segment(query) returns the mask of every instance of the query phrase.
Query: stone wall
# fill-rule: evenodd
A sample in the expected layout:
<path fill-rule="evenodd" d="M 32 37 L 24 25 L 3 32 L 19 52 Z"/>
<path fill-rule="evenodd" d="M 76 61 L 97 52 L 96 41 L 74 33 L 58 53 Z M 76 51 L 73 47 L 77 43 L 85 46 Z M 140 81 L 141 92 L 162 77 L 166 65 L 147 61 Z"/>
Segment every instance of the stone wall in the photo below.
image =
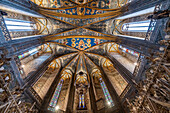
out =
<path fill-rule="evenodd" d="M 47 92 L 54 80 L 59 70 L 60 69 L 56 69 L 55 71 L 51 71 L 54 69 L 52 69 L 51 68 L 47 70 L 44 74 L 33 86 L 33 88 L 41 98 L 41 99 L 45 99 L 44 98 Z"/>
<path fill-rule="evenodd" d="M 112 65 L 109 69 L 108 69 L 104 67 L 103 68 L 103 69 L 108 77 L 111 83 L 119 96 L 120 96 L 123 91 L 126 87 L 128 83 L 126 81 L 114 68 Z"/>

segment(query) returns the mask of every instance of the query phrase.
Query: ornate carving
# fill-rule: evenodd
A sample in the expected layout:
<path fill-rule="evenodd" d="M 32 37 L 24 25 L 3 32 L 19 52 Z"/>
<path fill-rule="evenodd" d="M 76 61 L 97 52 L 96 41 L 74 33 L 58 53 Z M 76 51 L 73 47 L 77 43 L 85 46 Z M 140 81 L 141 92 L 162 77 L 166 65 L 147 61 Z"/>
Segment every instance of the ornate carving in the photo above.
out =
<path fill-rule="evenodd" d="M 129 108 L 131 112 L 135 113 L 148 112 L 154 112 L 156 113 L 157 111 L 167 113 L 169 112 L 170 103 L 169 105 L 170 100 L 169 91 L 169 71 L 170 73 L 168 66 L 168 58 L 169 50 L 168 52 L 169 45 L 167 45 L 167 48 L 164 48 L 164 52 L 159 52 L 161 53 L 153 55 L 150 57 L 146 57 L 149 61 L 149 65 L 146 70 L 144 79 L 137 84 L 136 87 L 136 88 L 138 92 L 135 98 L 136 99 L 126 99 Z M 166 42 L 165 44 L 167 44 Z"/>
<path fill-rule="evenodd" d="M 1 14 L 2 11 L 0 11 L 0 27 L 6 41 L 7 41 L 11 40 L 11 38 L 8 30 L 4 21 L 4 19 L 2 15 Z"/>
<path fill-rule="evenodd" d="M 151 36 L 157 21 L 157 19 L 152 18 L 147 32 L 146 35 L 145 40 L 150 40 L 150 36 Z M 155 6 L 154 12 L 156 12 L 160 10 L 161 8 L 161 4 L 159 4 Z"/>
<path fill-rule="evenodd" d="M 2 54 L 0 57 L 1 58 L 0 63 L 0 81 L 0 111 L 3 112 L 20 112 L 20 113 L 25 112 L 29 112 L 36 113 L 37 111 L 38 110 L 34 109 L 35 102 L 32 106 L 31 102 L 28 102 L 24 101 L 25 95 L 24 97 L 23 91 L 24 91 L 18 84 L 15 80 L 15 78 L 11 75 L 14 73 L 10 72 L 9 61 L 12 59 L 8 58 L 5 58 Z M 6 70 L 6 67 L 8 67 L 8 70 Z"/>

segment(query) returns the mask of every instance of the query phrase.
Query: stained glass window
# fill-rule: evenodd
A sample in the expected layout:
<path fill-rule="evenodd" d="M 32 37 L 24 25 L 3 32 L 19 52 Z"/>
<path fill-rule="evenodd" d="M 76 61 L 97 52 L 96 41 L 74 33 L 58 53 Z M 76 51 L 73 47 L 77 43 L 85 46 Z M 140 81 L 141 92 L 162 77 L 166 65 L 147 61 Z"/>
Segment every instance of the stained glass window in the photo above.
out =
<path fill-rule="evenodd" d="M 31 28 L 32 22 L 30 21 L 19 20 L 17 19 L 5 18 L 5 22 L 9 31 L 9 32 L 20 31 L 33 31 L 34 30 L 32 26 Z"/>
<path fill-rule="evenodd" d="M 81 101 L 82 103 L 81 95 L 79 95 L 79 108 L 81 108 Z"/>
<path fill-rule="evenodd" d="M 54 112 L 55 112 L 55 107 L 56 107 L 59 96 L 62 86 L 64 80 L 62 79 L 61 79 L 54 93 L 49 105 L 48 110 L 50 110 Z"/>
<path fill-rule="evenodd" d="M 38 53 L 38 49 L 36 48 L 33 49 L 28 51 L 27 51 L 17 57 L 20 59 L 21 59 L 25 57 L 30 55 L 30 56 L 35 54 Z"/>
<path fill-rule="evenodd" d="M 127 32 L 125 31 L 130 32 L 147 32 L 150 22 L 150 20 L 147 20 L 145 21 L 134 22 L 128 23 L 123 24 L 122 28 L 122 32 L 123 31 Z"/>
<path fill-rule="evenodd" d="M 82 103 L 84 109 L 85 107 L 85 103 L 84 98 L 84 94 L 82 94 Z"/>
<path fill-rule="evenodd" d="M 79 97 L 79 108 L 85 108 L 85 103 L 84 94 L 80 94 Z"/>
<path fill-rule="evenodd" d="M 107 102 L 110 106 L 114 106 L 114 104 L 110 95 L 107 88 L 106 87 L 106 86 L 103 80 L 102 79 L 101 77 L 100 80 L 100 84 L 102 88 L 104 94 Z"/>
<path fill-rule="evenodd" d="M 119 47 L 122 51 L 122 52 L 126 53 L 130 53 L 130 54 L 138 57 L 139 55 L 139 53 L 135 51 L 129 49 L 121 46 L 120 44 Z"/>

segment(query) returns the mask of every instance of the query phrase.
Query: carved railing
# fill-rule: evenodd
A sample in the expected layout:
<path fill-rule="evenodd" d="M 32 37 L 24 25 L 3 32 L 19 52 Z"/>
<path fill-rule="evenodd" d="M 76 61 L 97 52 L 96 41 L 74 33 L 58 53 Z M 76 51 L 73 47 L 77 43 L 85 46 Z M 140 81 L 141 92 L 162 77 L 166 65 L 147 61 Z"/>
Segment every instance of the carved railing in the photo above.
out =
<path fill-rule="evenodd" d="M 126 98 L 129 108 L 132 113 L 141 113 L 145 112 L 162 113 L 166 113 L 170 112 L 169 109 L 170 105 L 169 86 L 170 80 L 169 78 L 170 70 L 168 66 L 170 65 L 168 61 L 168 54 L 170 54 L 169 50 L 169 42 L 164 40 L 165 41 L 161 41 L 166 45 L 166 48 L 162 48 L 164 49 L 163 52 L 156 53 L 152 56 L 147 58 L 149 61 L 150 62 L 145 73 L 144 79 L 137 84 L 136 87 L 136 88 L 138 92 L 135 98 L 133 99 L 128 99 Z"/>
<path fill-rule="evenodd" d="M 157 19 L 153 18 L 152 17 L 149 25 L 148 30 L 146 34 L 145 40 L 150 41 L 150 38 L 153 32 L 156 25 Z M 139 58 L 138 59 L 137 64 L 134 71 L 133 75 L 136 76 L 137 76 L 138 73 L 141 65 L 141 63 L 143 60 L 145 56 L 144 56 L 140 54 Z M 161 10 L 162 6 L 162 4 L 159 4 L 155 6 L 154 12 L 157 12 Z"/>
<path fill-rule="evenodd" d="M 0 10 L 0 28 L 2 32 L 3 36 L 5 39 L 5 41 L 7 41 L 11 40 L 11 38 L 9 34 L 9 32 L 6 26 L 2 13 L 5 13 Z M 1 42 L 1 41 L 0 40 L 0 42 Z"/>
<path fill-rule="evenodd" d="M 148 30 L 146 34 L 145 40 L 149 40 L 148 41 L 150 40 L 150 36 L 151 36 L 155 27 L 157 20 L 157 19 L 152 18 L 149 25 Z M 154 12 L 158 12 L 161 8 L 161 4 L 159 4 L 155 6 Z"/>
<path fill-rule="evenodd" d="M 24 100 L 24 98 L 26 98 L 23 92 L 24 92 L 24 89 L 21 89 L 17 82 L 16 82 L 15 78 L 10 70 L 11 70 L 9 65 L 10 63 L 8 62 L 12 59 L 8 58 L 5 58 L 1 53 L 0 58 L 0 90 L 0 111 L 4 113 L 10 112 L 29 113 L 36 113 L 39 111 L 34 107 L 36 103 L 34 102 L 28 101 Z"/>

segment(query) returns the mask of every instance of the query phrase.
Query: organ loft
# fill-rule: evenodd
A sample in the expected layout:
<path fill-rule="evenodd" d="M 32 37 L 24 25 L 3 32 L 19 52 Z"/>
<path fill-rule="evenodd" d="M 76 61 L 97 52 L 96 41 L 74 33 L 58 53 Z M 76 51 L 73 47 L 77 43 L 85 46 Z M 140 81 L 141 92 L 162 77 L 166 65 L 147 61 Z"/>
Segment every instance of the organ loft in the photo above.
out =
<path fill-rule="evenodd" d="M 0 113 L 169 113 L 170 111 L 170 22 L 169 18 L 170 12 L 170 0 L 0 0 Z"/>

